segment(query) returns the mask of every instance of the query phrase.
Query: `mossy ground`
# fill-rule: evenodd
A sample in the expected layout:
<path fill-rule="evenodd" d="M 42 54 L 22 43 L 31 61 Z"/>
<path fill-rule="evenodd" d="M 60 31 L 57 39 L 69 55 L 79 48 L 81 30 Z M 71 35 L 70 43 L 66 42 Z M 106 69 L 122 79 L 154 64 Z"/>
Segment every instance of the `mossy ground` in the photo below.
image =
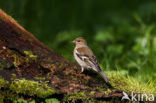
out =
<path fill-rule="evenodd" d="M 116 72 L 116 71 L 114 72 L 108 72 L 108 75 L 111 80 L 111 83 L 113 87 L 119 90 L 129 92 L 134 91 L 132 92 L 139 93 L 148 93 L 156 95 L 156 81 L 150 80 L 146 83 L 143 81 L 142 81 L 139 79 L 128 76 L 122 76 L 120 72 Z"/>
<path fill-rule="evenodd" d="M 20 80 L 20 79 L 11 80 L 13 81 L 10 83 L 1 78 L 0 81 L 0 87 L 1 91 L 0 94 L 0 98 L 2 101 L 6 99 L 9 100 L 15 100 L 20 98 L 19 94 L 21 94 L 27 96 L 41 98 L 45 98 L 56 93 L 58 92 L 53 89 L 54 88 L 49 87 L 47 83 L 45 82 L 40 82 L 40 83 L 36 81 L 32 81 L 23 79 Z"/>
<path fill-rule="evenodd" d="M 139 80 L 139 79 L 128 76 L 123 76 L 120 72 L 114 71 L 110 72 L 106 72 L 106 73 L 111 80 L 111 85 L 115 88 L 113 89 L 97 88 L 99 91 L 104 92 L 105 92 L 106 98 L 107 96 L 109 97 L 112 92 L 119 91 L 121 92 L 124 91 L 128 93 L 129 93 L 133 91 L 135 93 L 143 93 L 152 94 L 156 95 L 156 88 L 155 81 L 150 81 L 146 83 L 142 81 Z M 65 97 L 65 100 L 68 100 L 74 102 L 77 100 L 82 100 L 82 101 L 87 103 L 90 102 L 95 102 L 93 98 L 92 100 L 92 96 L 94 99 L 95 95 L 95 93 L 96 92 L 92 91 L 89 96 L 85 94 L 88 94 L 84 92 L 74 93 Z"/>
<path fill-rule="evenodd" d="M 55 93 L 57 92 L 53 89 L 51 88 L 50 88 L 46 82 L 40 82 L 40 83 L 36 81 L 32 81 L 23 79 L 19 80 L 20 79 L 15 79 L 12 83 L 9 88 L 10 88 L 10 90 L 18 94 L 22 94 L 32 96 L 36 96 L 42 98 L 46 98 L 46 97 Z"/>
<path fill-rule="evenodd" d="M 48 86 L 48 82 L 43 82 L 41 81 L 46 79 L 44 78 L 35 77 L 41 82 L 29 80 L 23 79 L 18 79 L 12 78 L 12 82 L 10 83 L 2 78 L 0 78 L 0 88 L 2 89 L 0 95 L 1 93 L 0 98 L 2 102 L 7 97 L 8 100 L 15 100 L 20 101 L 18 93 L 19 94 L 27 95 L 31 97 L 36 96 L 40 98 L 43 98 L 48 101 L 49 100 L 47 100 L 49 96 L 57 93 L 57 90 L 54 89 Z M 147 83 L 146 84 L 134 78 L 127 76 L 128 77 L 123 76 L 118 72 L 108 72 L 106 73 L 111 80 L 111 85 L 116 89 L 111 89 L 99 88 L 95 89 L 98 90 L 100 92 L 105 94 L 105 97 L 109 97 L 110 94 L 118 90 L 122 92 L 123 91 L 127 92 L 127 93 L 132 91 L 135 93 L 148 93 L 156 95 L 155 90 L 156 92 L 156 87 L 154 81 L 150 81 Z M 85 91 L 83 92 L 76 92 L 72 94 L 66 95 L 64 95 L 63 101 L 67 101 L 74 102 L 80 100 L 87 103 L 88 102 L 95 102 L 95 99 L 96 91 L 90 91 L 92 92 Z M 7 89 L 7 92 L 4 92 L 3 89 Z M 33 98 L 31 101 L 35 101 Z M 26 99 L 25 101 L 27 101 Z"/>

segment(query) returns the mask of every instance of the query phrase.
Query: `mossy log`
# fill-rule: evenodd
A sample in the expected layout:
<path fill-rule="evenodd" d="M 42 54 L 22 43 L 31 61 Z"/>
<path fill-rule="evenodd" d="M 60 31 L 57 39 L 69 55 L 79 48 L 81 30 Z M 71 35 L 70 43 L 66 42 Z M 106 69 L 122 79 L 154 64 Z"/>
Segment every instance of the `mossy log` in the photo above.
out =
<path fill-rule="evenodd" d="M 120 100 L 123 94 L 120 92 L 118 92 L 114 89 L 107 86 L 105 82 L 101 79 L 94 73 L 88 71 L 83 73 L 80 72 L 79 66 L 67 60 L 44 45 L 15 21 L 14 19 L 1 10 L 0 11 L 0 77 L 0 97 L 1 101 L 12 101 L 21 98 L 23 98 L 30 101 L 33 100 L 39 101 L 43 101 L 47 98 L 56 98 L 62 101 L 98 101 L 115 100 L 113 101 Z"/>

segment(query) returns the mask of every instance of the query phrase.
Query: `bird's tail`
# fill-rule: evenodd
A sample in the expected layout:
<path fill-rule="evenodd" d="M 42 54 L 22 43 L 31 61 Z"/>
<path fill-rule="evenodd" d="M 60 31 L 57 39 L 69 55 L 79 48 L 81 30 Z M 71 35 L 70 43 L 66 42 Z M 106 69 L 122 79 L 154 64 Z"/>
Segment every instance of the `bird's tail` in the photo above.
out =
<path fill-rule="evenodd" d="M 109 82 L 110 80 L 105 74 L 103 71 L 100 71 L 99 73 L 106 82 Z"/>

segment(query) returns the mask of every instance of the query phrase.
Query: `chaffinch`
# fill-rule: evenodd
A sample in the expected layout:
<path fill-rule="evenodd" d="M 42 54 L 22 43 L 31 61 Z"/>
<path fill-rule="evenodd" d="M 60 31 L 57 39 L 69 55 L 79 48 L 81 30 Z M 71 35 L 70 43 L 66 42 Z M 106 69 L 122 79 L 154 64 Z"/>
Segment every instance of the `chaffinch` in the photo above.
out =
<path fill-rule="evenodd" d="M 74 57 L 78 63 L 81 67 L 81 72 L 85 71 L 84 70 L 84 68 L 90 69 L 88 68 L 90 68 L 94 70 L 100 74 L 106 82 L 107 82 L 111 81 L 109 79 L 101 69 L 97 60 L 90 48 L 87 46 L 87 43 L 85 39 L 81 37 L 78 37 L 80 38 L 76 38 L 75 40 L 71 41 L 76 45 L 74 49 Z"/>

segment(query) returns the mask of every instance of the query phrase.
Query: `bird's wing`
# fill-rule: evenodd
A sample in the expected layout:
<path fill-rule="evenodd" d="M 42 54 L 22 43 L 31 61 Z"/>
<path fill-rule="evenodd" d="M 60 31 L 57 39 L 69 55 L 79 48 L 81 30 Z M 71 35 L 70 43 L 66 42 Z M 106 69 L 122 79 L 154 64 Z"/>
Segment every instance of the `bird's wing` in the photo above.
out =
<path fill-rule="evenodd" d="M 101 70 L 101 69 L 97 60 L 92 51 L 87 47 L 79 47 L 81 48 L 77 48 L 76 51 L 76 55 L 83 61 L 87 63 L 89 64 L 87 65 L 94 65 L 99 73 Z M 93 67 L 93 69 L 94 69 L 94 68 Z"/>

